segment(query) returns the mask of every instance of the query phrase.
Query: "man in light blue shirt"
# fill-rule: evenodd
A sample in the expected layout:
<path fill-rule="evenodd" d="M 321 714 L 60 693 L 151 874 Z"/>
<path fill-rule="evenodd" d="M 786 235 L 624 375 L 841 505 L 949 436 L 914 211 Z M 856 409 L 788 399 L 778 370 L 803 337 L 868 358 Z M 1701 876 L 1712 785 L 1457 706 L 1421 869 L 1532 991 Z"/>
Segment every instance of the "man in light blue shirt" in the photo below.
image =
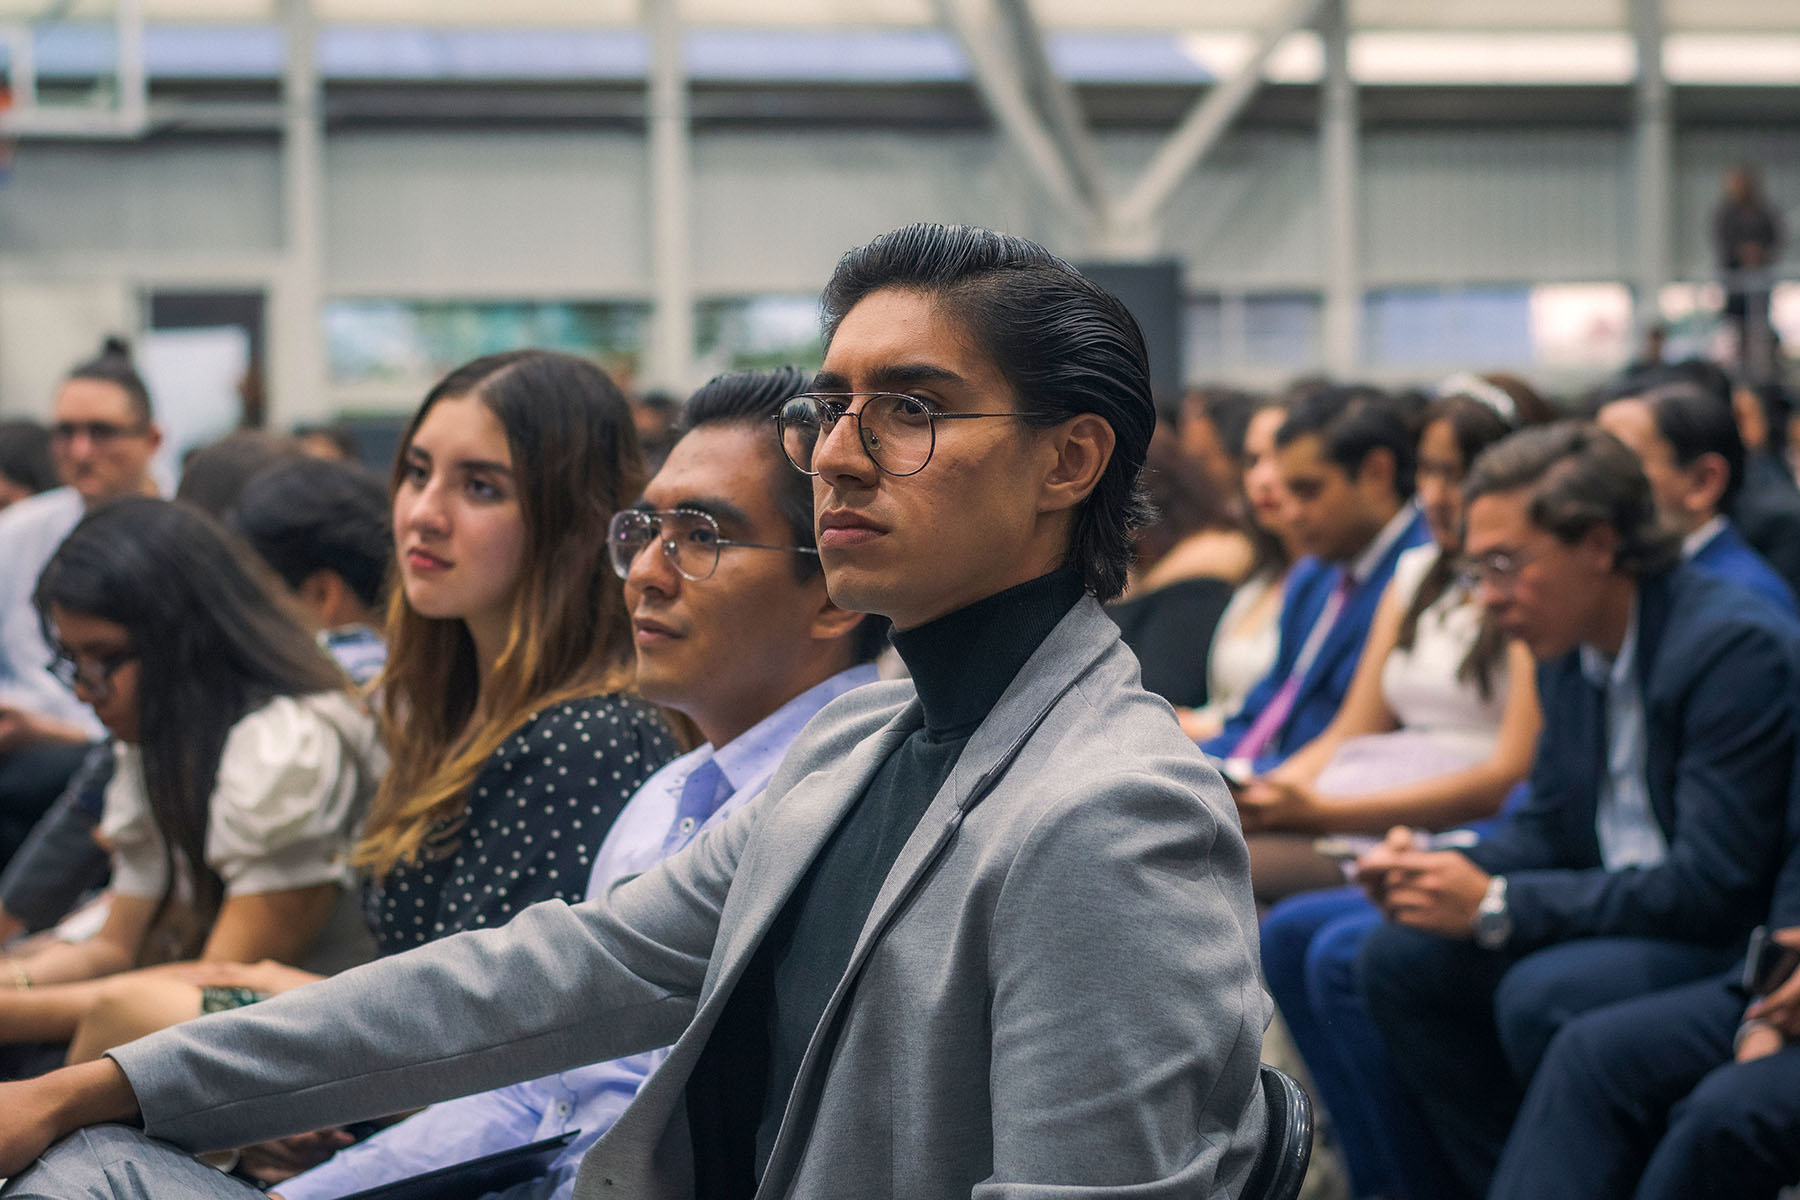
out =
<path fill-rule="evenodd" d="M 807 380 L 796 370 L 721 376 L 692 396 L 685 413 L 686 431 L 645 493 L 642 505 L 615 518 L 610 543 L 633 616 L 640 692 L 693 720 L 708 742 L 653 774 L 621 813 L 595 858 L 590 894 L 655 865 L 760 792 L 796 735 L 812 716 L 840 694 L 877 678 L 871 661 L 885 642 L 885 622 L 844 612 L 829 604 L 813 544 L 810 484 L 784 464 L 768 431 L 770 418 Z M 283 1200 L 324 1200 L 579 1129 L 546 1176 L 500 1193 L 509 1200 L 568 1197 L 583 1153 L 611 1126 L 667 1052 L 660 1050 L 586 1067 L 434 1106 L 276 1187 Z"/>

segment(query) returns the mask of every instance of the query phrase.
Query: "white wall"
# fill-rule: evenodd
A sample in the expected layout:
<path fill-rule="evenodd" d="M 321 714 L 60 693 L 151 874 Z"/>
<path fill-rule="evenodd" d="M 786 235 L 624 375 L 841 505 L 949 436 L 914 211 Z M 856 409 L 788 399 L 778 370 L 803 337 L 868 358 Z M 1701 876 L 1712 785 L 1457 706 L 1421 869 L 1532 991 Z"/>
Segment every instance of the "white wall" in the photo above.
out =
<path fill-rule="evenodd" d="M 646 297 L 650 288 L 643 140 L 625 131 L 334 130 L 325 149 L 325 285 L 332 296 Z M 274 278 L 281 226 L 278 147 L 272 138 L 161 137 L 134 145 L 26 143 L 0 193 L 0 411 L 35 411 L 72 351 L 120 316 L 120 297 L 156 287 L 254 286 Z M 981 131 L 705 131 L 694 143 L 695 272 L 701 294 L 814 291 L 843 250 L 897 224 L 925 218 L 997 224 L 1080 255 L 1082 250 L 1003 141 Z M 1630 142 L 1626 131 L 1585 128 L 1371 129 L 1364 142 L 1364 269 L 1370 286 L 1625 279 L 1632 263 Z M 1235 132 L 1172 199 L 1164 245 L 1185 263 L 1193 291 L 1316 289 L 1322 256 L 1315 145 L 1307 129 Z M 1800 129 L 1790 127 L 1728 135 L 1686 130 L 1678 140 L 1677 264 L 1693 278 L 1710 271 L 1703 227 L 1723 166 L 1744 155 L 1768 164 L 1772 193 L 1800 215 Z M 1155 138 L 1112 135 L 1101 140 L 1105 168 L 1119 190 L 1155 149 Z M 80 337 L 50 336 L 65 324 Z"/>

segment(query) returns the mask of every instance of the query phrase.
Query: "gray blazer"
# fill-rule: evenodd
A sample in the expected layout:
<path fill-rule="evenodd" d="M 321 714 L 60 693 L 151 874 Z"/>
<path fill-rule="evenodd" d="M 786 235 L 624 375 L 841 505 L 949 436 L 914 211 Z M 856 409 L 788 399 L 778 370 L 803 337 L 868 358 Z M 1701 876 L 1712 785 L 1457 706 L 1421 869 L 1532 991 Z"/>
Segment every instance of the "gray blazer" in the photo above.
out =
<path fill-rule="evenodd" d="M 1235 1197 L 1262 1146 L 1265 1115 L 1256 1080 L 1265 1015 L 1245 849 L 1227 791 L 1158 699 L 1141 690 L 1136 662 L 1097 603 L 1084 599 L 1039 647 L 973 738 L 887 877 L 821 1025 L 838 1033 L 808 1048 L 759 1195 L 826 1199 L 1070 1196 L 1101 1188 L 1116 1197 Z M 802 733 L 763 795 L 679 855 L 582 905 L 537 904 L 500 930 L 463 933 L 237 1012 L 202 1018 L 114 1051 L 140 1101 L 149 1133 L 198 1151 L 396 1111 L 670 1043 L 672 1055 L 582 1164 L 576 1196 L 678 1198 L 694 1194 L 683 1085 L 755 946 L 828 836 L 889 752 L 923 721 L 910 682 L 860 688 L 826 707 Z"/>

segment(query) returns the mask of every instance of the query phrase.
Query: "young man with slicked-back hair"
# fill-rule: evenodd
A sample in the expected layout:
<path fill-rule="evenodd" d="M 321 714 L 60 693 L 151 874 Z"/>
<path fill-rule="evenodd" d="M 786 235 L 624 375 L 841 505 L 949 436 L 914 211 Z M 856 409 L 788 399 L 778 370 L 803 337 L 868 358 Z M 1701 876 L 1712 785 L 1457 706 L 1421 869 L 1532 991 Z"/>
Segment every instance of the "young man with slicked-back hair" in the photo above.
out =
<path fill-rule="evenodd" d="M 839 607 L 888 616 L 912 679 L 858 689 L 830 705 L 806 728 L 760 798 L 662 864 L 581 906 L 539 905 L 497 931 L 447 939 L 286 997 L 119 1048 L 112 1059 L 0 1091 L 0 1109 L 22 1115 L 0 1134 L 0 1171 L 22 1169 L 57 1133 L 95 1121 L 142 1116 L 148 1133 L 194 1150 L 407 1107 L 451 1093 L 675 1041 L 668 1059 L 583 1163 L 575 1196 L 877 1198 L 1238 1196 L 1266 1136 L 1257 1065 L 1267 1002 L 1260 988 L 1246 853 L 1229 796 L 1162 702 L 1141 689 L 1136 661 L 1099 605 L 1121 589 L 1140 502 L 1136 482 L 1155 421 L 1142 336 L 1123 305 L 1036 244 L 979 229 L 915 225 L 848 253 L 825 291 L 826 360 L 811 393 L 788 401 L 777 424 L 787 458 L 812 477 L 815 524 L 830 597 Z M 94 1195 L 92 1151 L 74 1140 L 22 1178 L 24 1196 Z M 125 1155 L 167 1165 L 178 1157 L 124 1131 Z"/>

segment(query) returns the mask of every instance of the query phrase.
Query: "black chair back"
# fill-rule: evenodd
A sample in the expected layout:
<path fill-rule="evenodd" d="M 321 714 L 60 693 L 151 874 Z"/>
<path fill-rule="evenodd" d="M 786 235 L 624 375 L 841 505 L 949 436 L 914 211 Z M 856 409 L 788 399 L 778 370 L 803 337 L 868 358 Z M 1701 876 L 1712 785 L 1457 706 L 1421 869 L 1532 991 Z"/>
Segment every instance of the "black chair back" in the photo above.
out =
<path fill-rule="evenodd" d="M 1297 1082 L 1275 1067 L 1262 1063 L 1260 1077 L 1266 1104 L 1268 1128 L 1264 1147 L 1242 1195 L 1242 1200 L 1295 1200 L 1305 1179 L 1312 1149 L 1313 1123 L 1311 1102 Z"/>

